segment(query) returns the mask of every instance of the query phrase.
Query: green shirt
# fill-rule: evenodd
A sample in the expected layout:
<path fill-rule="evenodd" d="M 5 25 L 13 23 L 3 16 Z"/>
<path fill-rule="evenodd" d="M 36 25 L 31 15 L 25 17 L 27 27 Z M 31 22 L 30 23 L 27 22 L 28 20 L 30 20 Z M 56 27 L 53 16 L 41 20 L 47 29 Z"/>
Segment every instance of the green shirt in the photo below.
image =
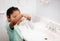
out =
<path fill-rule="evenodd" d="M 10 29 L 9 24 L 7 21 L 6 25 L 7 31 L 9 38 L 10 41 L 23 41 L 20 35 L 21 35 L 20 30 L 19 30 L 17 25 L 15 25 L 13 30 Z"/>

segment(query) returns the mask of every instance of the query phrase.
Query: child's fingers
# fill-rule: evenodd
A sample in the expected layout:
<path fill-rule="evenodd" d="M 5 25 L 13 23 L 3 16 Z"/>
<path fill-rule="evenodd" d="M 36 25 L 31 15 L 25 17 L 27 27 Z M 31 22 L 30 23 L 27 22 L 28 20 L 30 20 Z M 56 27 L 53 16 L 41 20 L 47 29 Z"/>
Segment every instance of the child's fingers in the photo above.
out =
<path fill-rule="evenodd" d="M 31 17 L 26 18 L 29 20 L 31 20 Z"/>
<path fill-rule="evenodd" d="M 16 24 L 19 25 L 24 19 L 21 19 L 18 21 L 17 22 Z"/>

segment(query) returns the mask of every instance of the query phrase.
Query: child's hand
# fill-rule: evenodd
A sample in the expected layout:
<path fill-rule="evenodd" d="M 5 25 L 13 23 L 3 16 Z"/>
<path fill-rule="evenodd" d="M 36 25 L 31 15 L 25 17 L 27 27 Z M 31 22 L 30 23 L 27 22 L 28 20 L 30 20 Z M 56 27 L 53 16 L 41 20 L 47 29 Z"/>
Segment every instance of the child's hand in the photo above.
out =
<path fill-rule="evenodd" d="M 25 19 L 21 18 L 19 21 L 18 20 L 16 24 L 18 25 Z"/>
<path fill-rule="evenodd" d="M 31 16 L 28 14 L 23 14 L 23 15 L 27 20 L 31 20 Z"/>

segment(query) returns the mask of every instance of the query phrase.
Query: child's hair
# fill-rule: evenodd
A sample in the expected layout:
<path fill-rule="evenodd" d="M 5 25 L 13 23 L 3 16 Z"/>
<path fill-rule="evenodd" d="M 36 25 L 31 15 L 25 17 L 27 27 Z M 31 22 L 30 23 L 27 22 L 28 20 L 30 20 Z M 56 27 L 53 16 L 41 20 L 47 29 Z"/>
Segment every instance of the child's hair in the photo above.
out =
<path fill-rule="evenodd" d="M 7 11 L 6 13 L 8 17 L 9 16 L 10 19 L 10 15 L 14 12 L 13 11 L 19 10 L 18 11 L 20 10 L 16 7 L 10 7 Z"/>

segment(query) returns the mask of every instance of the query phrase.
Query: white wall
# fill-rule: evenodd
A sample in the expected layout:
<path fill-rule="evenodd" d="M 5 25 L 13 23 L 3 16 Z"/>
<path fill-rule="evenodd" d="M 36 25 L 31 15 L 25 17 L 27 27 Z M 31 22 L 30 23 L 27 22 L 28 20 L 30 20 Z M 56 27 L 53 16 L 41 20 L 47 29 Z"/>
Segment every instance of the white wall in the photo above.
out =
<path fill-rule="evenodd" d="M 36 13 L 36 0 L 0 0 L 1 5 L 0 6 L 0 12 L 5 12 L 9 7 L 13 6 L 18 7 L 21 11 L 21 12 L 25 13 L 34 14 Z"/>
<path fill-rule="evenodd" d="M 58 23 L 60 23 L 60 0 L 49 0 L 49 3 L 44 5 L 43 6 L 40 2 L 40 0 L 37 0 L 37 15 L 42 16 L 49 19 L 54 21 Z"/>
<path fill-rule="evenodd" d="M 9 41 L 8 35 L 6 30 L 5 23 L 6 23 L 5 19 L 6 15 L 5 17 L 4 13 L 0 13 L 0 41 Z"/>

